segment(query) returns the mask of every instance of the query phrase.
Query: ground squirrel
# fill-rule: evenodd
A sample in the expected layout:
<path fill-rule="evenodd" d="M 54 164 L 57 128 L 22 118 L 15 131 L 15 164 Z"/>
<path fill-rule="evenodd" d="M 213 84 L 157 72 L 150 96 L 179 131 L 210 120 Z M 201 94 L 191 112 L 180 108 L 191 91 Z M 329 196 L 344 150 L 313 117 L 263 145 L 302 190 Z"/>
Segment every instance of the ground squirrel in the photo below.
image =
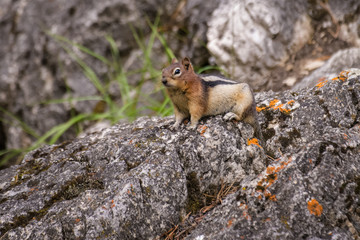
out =
<path fill-rule="evenodd" d="M 189 58 L 185 57 L 181 63 L 174 59 L 169 67 L 162 69 L 162 82 L 165 87 L 171 99 L 174 106 L 175 117 L 176 121 L 172 128 L 178 128 L 184 119 L 190 118 L 191 123 L 190 128 L 195 129 L 201 117 L 213 115 L 224 114 L 224 120 L 241 120 L 252 125 L 255 131 L 255 136 L 262 140 L 261 130 L 257 118 L 256 106 L 252 90 L 248 84 L 232 81 L 221 76 L 203 75 L 199 75 L 195 73 Z"/>

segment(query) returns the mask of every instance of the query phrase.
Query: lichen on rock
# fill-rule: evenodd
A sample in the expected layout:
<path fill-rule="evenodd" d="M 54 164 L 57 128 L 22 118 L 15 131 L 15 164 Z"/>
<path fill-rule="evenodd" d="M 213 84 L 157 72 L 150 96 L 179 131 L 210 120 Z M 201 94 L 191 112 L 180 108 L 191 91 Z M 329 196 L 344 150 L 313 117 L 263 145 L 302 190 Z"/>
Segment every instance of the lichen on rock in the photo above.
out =
<path fill-rule="evenodd" d="M 183 237 L 190 239 L 242 239 L 287 238 L 291 239 L 316 237 L 321 238 L 352 239 L 359 236 L 360 228 L 359 224 L 360 160 L 360 136 L 359 119 L 360 75 L 357 69 L 343 72 L 335 79 L 329 79 L 322 86 L 280 93 L 266 92 L 256 94 L 259 119 L 267 143 L 263 147 L 254 140 L 251 126 L 242 122 L 224 121 L 221 116 L 208 117 L 201 120 L 197 129 L 189 131 L 183 124 L 178 132 L 170 130 L 174 118 L 143 117 L 130 124 L 119 124 L 71 141 L 38 149 L 26 155 L 22 164 L 0 171 L 0 235 L 2 239 L 37 239 L 41 238 L 62 239 L 161 239 L 171 229 L 185 219 L 192 219 L 205 207 L 203 214 Z M 238 186 L 215 205 L 207 207 L 209 194 L 214 194 L 224 184 Z"/>

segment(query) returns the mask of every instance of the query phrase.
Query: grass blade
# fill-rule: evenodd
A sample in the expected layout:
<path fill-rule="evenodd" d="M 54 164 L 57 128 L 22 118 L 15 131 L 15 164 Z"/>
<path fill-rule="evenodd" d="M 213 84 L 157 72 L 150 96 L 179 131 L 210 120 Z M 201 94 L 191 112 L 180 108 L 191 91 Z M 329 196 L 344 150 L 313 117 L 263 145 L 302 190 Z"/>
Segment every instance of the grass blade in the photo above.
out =
<path fill-rule="evenodd" d="M 46 34 L 59 42 L 60 44 L 65 43 L 69 45 L 74 46 L 83 52 L 99 60 L 105 64 L 108 65 L 112 64 L 111 63 L 109 60 L 102 56 L 89 49 L 82 45 L 72 41 L 62 36 L 50 33 L 49 31 L 45 31 Z"/>

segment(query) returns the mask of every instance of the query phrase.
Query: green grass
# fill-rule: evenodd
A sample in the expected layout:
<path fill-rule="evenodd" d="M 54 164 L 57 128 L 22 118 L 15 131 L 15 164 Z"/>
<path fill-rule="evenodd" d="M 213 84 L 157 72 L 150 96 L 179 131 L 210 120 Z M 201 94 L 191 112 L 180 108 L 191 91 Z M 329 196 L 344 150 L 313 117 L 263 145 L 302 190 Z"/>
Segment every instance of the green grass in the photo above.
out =
<path fill-rule="evenodd" d="M 16 158 L 20 161 L 26 153 L 39 147 L 45 144 L 55 144 L 63 134 L 71 128 L 77 129 L 79 134 L 82 130 L 82 126 L 84 122 L 109 120 L 113 125 L 121 119 L 126 119 L 131 121 L 140 116 L 143 109 L 150 109 L 154 115 L 163 116 L 171 115 L 173 112 L 170 99 L 165 93 L 163 87 L 155 83 L 160 80 L 161 70 L 156 68 L 151 61 L 152 51 L 155 41 L 160 41 L 168 57 L 169 61 L 175 56 L 162 36 L 158 31 L 159 17 L 153 23 L 148 21 L 151 31 L 150 36 L 146 41 L 136 29 L 130 26 L 135 40 L 142 53 L 141 59 L 142 63 L 142 68 L 135 70 L 126 72 L 122 67 L 120 55 L 114 39 L 110 36 L 105 36 L 111 50 L 111 57 L 107 58 L 99 54 L 84 46 L 70 40 L 62 36 L 56 35 L 47 32 L 45 33 L 60 45 L 81 69 L 83 73 L 91 84 L 96 88 L 98 94 L 94 96 L 75 97 L 71 97 L 64 99 L 52 99 L 38 104 L 59 104 L 70 103 L 72 107 L 76 102 L 87 101 L 95 101 L 100 106 L 100 110 L 96 110 L 90 113 L 72 113 L 72 117 L 67 121 L 52 128 L 42 135 L 37 134 L 30 126 L 13 114 L 2 108 L 0 110 L 7 117 L 0 120 L 6 125 L 12 124 L 21 127 L 31 138 L 35 139 L 34 143 L 29 147 L 22 149 L 11 149 L 0 151 L 0 167 L 5 164 L 11 159 Z M 108 76 L 100 78 L 94 70 L 76 53 L 79 50 L 107 67 L 108 71 Z M 155 91 L 149 95 L 144 95 L 141 91 L 143 84 L 151 80 L 157 87 Z M 121 97 L 121 105 L 117 104 L 109 92 L 109 86 L 114 86 L 113 82 L 117 86 Z M 135 74 L 140 78 L 136 86 L 129 84 L 129 78 Z M 151 95 L 159 92 L 163 94 L 163 100 L 159 101 L 152 98 Z M 67 92 L 71 95 L 71 91 Z"/>
<path fill-rule="evenodd" d="M 151 58 L 154 45 L 156 41 L 160 42 L 167 57 L 169 63 L 175 56 L 162 34 L 158 30 L 160 17 L 157 17 L 153 23 L 147 19 L 147 23 L 151 30 L 150 36 L 146 39 L 134 27 L 130 26 L 134 39 L 143 55 L 138 60 L 142 62 L 141 68 L 129 71 L 125 70 L 121 62 L 121 57 L 115 40 L 110 36 L 105 37 L 111 51 L 111 57 L 105 57 L 82 45 L 72 41 L 62 36 L 53 34 L 47 31 L 44 32 L 65 51 L 81 69 L 84 75 L 88 80 L 97 90 L 97 94 L 92 96 L 73 97 L 71 89 L 67 88 L 66 95 L 71 97 L 60 99 L 52 99 L 37 103 L 42 105 L 55 104 L 69 104 L 72 106 L 79 102 L 95 102 L 96 107 L 92 113 L 76 113 L 74 106 L 71 112 L 71 118 L 65 122 L 53 127 L 45 133 L 41 135 L 19 118 L 1 107 L 0 110 L 6 118 L 0 119 L 4 125 L 11 125 L 20 126 L 24 132 L 28 134 L 34 141 L 31 146 L 21 149 L 9 149 L 0 151 L 0 168 L 10 160 L 16 158 L 18 163 L 26 153 L 40 147 L 45 144 L 53 144 L 57 142 L 62 135 L 70 129 L 76 130 L 76 133 L 81 133 L 83 129 L 84 123 L 107 120 L 114 124 L 123 118 L 131 121 L 140 116 L 145 109 L 153 111 L 153 115 L 162 116 L 167 116 L 173 114 L 170 98 L 166 95 L 164 87 L 160 84 L 161 70 L 154 66 Z M 86 63 L 86 61 L 77 54 L 79 51 L 84 55 L 92 58 L 99 63 L 105 66 L 108 70 L 107 76 L 98 76 L 94 69 Z M 142 91 L 143 85 L 149 81 L 153 82 L 156 87 L 155 92 L 145 95 Z M 109 92 L 109 87 L 116 85 L 121 97 L 121 104 L 119 105 Z M 199 73 L 210 70 L 222 71 L 219 67 L 205 66 L 196 70 Z M 135 75 L 139 80 L 136 85 L 129 84 L 129 78 Z M 154 99 L 152 95 L 161 93 L 163 97 L 161 101 Z"/>

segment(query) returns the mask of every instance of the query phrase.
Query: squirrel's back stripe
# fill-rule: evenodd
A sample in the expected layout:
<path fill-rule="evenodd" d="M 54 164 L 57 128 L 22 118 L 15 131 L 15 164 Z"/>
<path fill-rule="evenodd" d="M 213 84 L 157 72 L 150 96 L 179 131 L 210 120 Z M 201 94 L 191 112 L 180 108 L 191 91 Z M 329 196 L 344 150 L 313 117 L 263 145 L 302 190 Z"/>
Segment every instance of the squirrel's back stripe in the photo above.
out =
<path fill-rule="evenodd" d="M 202 84 L 203 84 L 207 87 L 214 87 L 220 85 L 231 85 L 238 84 L 240 83 L 230 81 L 218 80 L 207 81 L 202 79 Z"/>

